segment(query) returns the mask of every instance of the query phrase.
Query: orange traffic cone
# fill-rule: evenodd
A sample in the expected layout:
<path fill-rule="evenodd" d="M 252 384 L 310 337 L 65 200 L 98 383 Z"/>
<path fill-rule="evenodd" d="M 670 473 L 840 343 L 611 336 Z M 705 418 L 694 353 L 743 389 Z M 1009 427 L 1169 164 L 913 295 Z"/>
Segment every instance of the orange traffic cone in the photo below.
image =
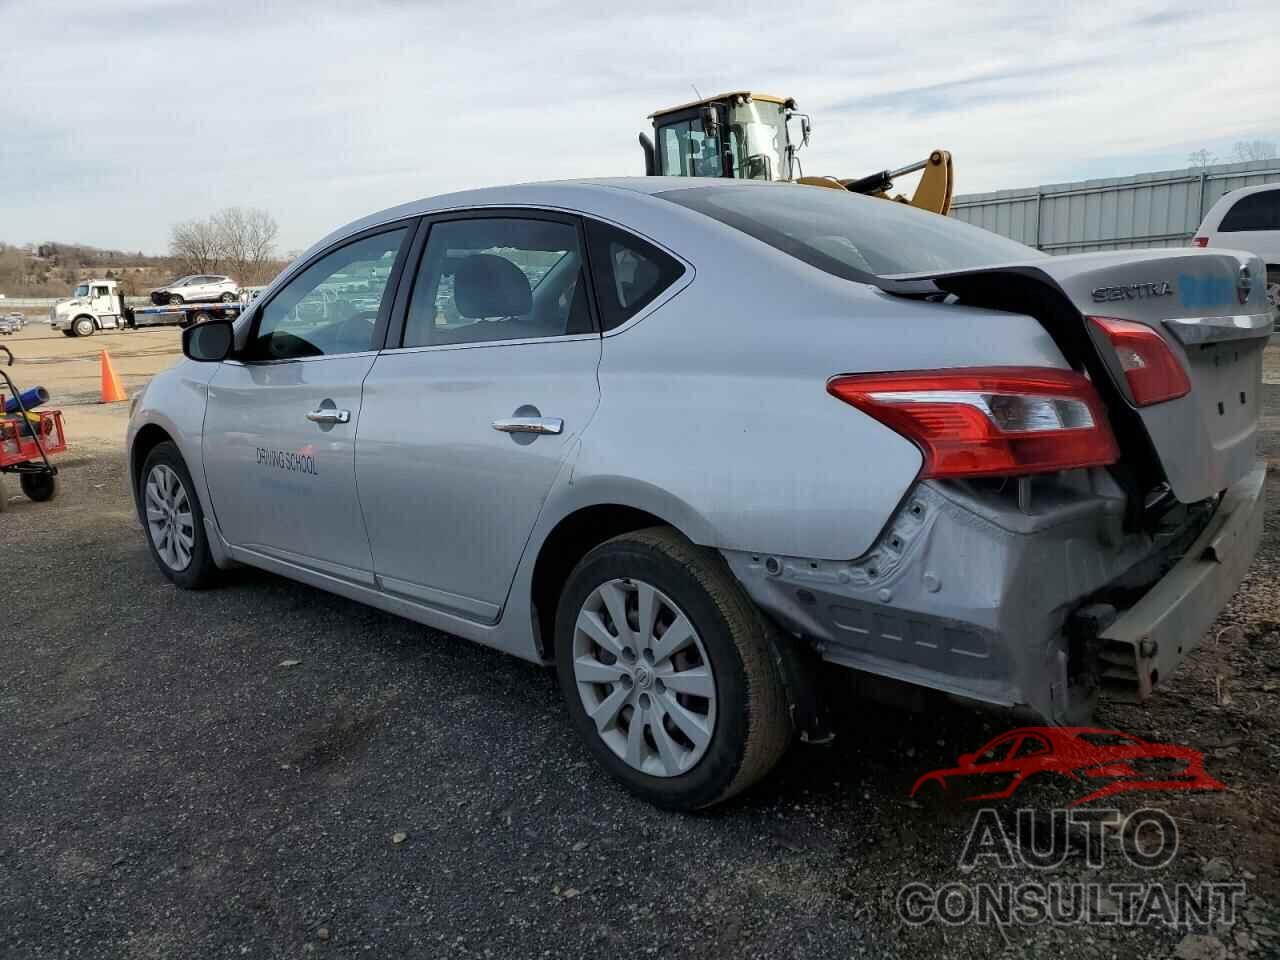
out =
<path fill-rule="evenodd" d="M 127 400 L 128 396 L 124 389 L 118 376 L 114 370 L 107 350 L 103 349 L 100 358 L 101 382 L 101 403 L 109 403 Z"/>

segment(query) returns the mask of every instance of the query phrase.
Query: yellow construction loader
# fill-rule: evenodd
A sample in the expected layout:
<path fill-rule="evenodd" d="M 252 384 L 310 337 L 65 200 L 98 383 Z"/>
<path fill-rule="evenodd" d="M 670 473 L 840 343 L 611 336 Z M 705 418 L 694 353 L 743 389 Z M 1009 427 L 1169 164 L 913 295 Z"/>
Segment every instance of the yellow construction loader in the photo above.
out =
<path fill-rule="evenodd" d="M 810 142 L 811 117 L 797 111 L 795 99 L 745 91 L 735 91 L 661 110 L 651 115 L 654 137 L 640 133 L 647 175 L 736 178 L 785 181 L 844 190 L 889 199 L 945 216 L 951 208 L 953 180 L 951 153 L 935 149 L 928 158 L 896 169 L 888 169 L 857 179 L 804 175 L 798 152 Z M 921 178 L 912 196 L 890 195 L 896 178 L 920 171 Z M 799 143 L 791 139 L 791 121 L 799 125 Z"/>

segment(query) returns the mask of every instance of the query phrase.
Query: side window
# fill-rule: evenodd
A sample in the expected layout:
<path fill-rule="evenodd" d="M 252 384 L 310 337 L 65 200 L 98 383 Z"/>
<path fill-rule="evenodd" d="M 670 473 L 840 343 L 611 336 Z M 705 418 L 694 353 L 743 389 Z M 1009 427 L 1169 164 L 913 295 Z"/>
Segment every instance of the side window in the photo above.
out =
<path fill-rule="evenodd" d="M 411 295 L 403 346 L 412 347 L 560 336 L 594 332 L 584 275 L 582 251 L 576 226 L 561 221 L 494 217 L 442 221 L 432 226 Z"/>
<path fill-rule="evenodd" d="M 1019 759 L 1049 753 L 1049 747 L 1040 737 L 1027 735 L 1022 738 L 1012 759 Z"/>
<path fill-rule="evenodd" d="M 998 742 L 977 756 L 974 760 L 975 764 L 984 764 L 995 763 L 1003 761 L 1007 758 L 1013 746 L 1014 741 L 1011 739 Z"/>
<path fill-rule="evenodd" d="M 1228 232 L 1280 230 L 1280 190 L 1270 190 L 1247 195 L 1236 202 L 1224 217 L 1219 228 L 1220 232 Z"/>
<path fill-rule="evenodd" d="M 374 350 L 375 327 L 394 262 L 408 230 L 401 228 L 364 238 L 330 252 L 299 273 L 262 307 L 256 329 L 243 360 L 276 360 Z"/>
<path fill-rule="evenodd" d="M 96 297 L 107 296 L 109 291 L 107 287 L 103 286 L 97 286 L 93 288 L 93 295 Z"/>
<path fill-rule="evenodd" d="M 597 302 L 601 313 L 603 330 L 610 330 L 624 323 L 646 306 L 683 274 L 684 268 L 678 261 L 646 241 L 610 225 L 587 220 L 587 234 Z"/>

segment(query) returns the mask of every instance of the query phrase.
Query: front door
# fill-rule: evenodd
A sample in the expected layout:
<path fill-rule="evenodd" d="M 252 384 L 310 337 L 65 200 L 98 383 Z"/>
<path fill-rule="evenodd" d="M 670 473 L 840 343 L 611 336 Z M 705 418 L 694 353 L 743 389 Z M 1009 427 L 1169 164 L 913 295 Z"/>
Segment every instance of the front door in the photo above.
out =
<path fill-rule="evenodd" d="M 350 241 L 320 256 L 256 310 L 247 347 L 236 359 L 224 362 L 210 382 L 203 438 L 205 471 L 218 524 L 231 544 L 344 578 L 372 585 L 372 562 L 355 483 L 354 444 L 362 413 L 362 386 L 382 340 L 393 297 L 391 280 L 410 228 L 401 226 Z"/>
<path fill-rule="evenodd" d="M 414 284 L 402 339 L 378 357 L 365 383 L 364 406 L 356 453 L 356 472 L 378 581 L 383 590 L 484 622 L 496 621 L 538 513 L 569 452 L 597 408 L 601 341 L 592 318 L 579 225 L 572 218 L 524 212 L 514 216 L 461 217 L 433 223 Z"/>

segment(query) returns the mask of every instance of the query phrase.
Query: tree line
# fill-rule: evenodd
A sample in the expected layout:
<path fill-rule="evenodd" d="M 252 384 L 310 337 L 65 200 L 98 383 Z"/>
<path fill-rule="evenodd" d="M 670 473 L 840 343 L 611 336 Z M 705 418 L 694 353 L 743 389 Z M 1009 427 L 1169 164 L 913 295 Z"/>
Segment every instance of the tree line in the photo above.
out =
<path fill-rule="evenodd" d="M 215 273 L 230 275 L 242 285 L 256 285 L 266 283 L 279 271 L 281 264 L 277 257 L 278 225 L 270 213 L 262 209 L 230 206 L 204 219 L 192 219 L 175 224 L 171 230 L 170 255 L 182 272 L 194 274 Z"/>

